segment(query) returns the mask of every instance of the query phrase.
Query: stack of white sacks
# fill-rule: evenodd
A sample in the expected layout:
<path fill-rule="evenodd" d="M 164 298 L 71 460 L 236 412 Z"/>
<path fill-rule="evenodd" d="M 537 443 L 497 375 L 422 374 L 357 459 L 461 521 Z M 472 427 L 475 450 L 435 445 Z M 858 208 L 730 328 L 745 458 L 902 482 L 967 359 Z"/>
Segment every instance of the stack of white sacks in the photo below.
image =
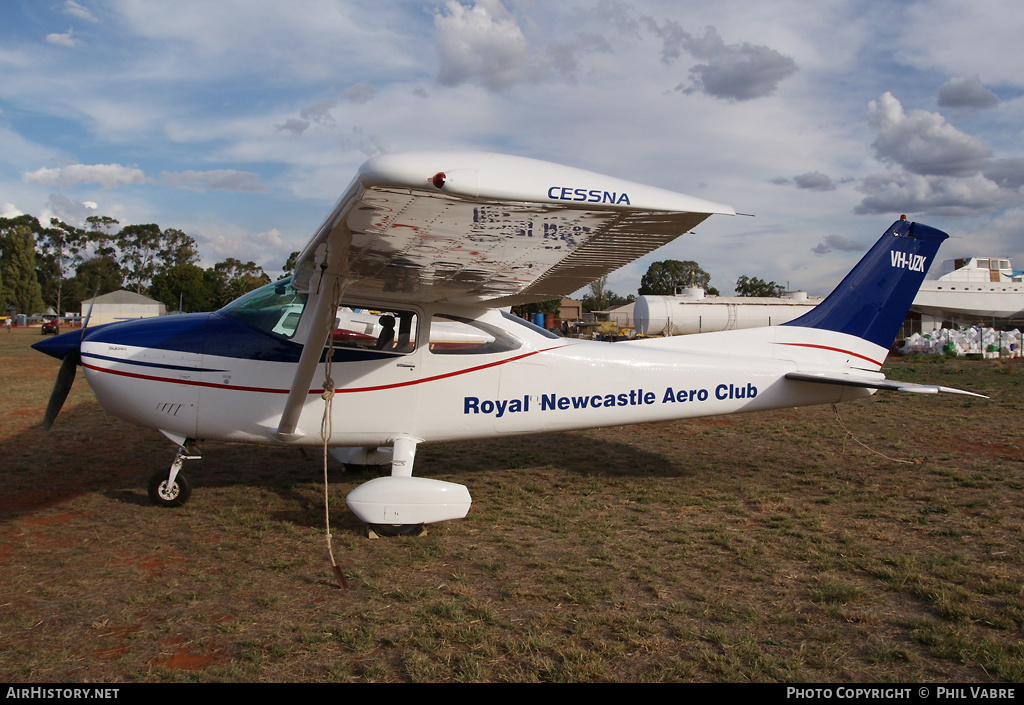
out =
<path fill-rule="evenodd" d="M 1001 331 L 989 328 L 974 327 L 967 330 L 941 329 L 925 334 L 916 333 L 897 344 L 896 350 L 900 355 L 953 353 L 957 355 L 980 354 L 987 358 L 1014 357 L 1021 357 L 1022 334 L 1019 330 Z"/>

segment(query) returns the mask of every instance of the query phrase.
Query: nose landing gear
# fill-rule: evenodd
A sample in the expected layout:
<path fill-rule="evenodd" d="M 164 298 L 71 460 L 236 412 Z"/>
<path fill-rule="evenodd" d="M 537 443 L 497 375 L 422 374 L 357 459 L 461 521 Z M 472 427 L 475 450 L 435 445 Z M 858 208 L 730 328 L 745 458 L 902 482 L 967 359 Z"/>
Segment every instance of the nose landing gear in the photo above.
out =
<path fill-rule="evenodd" d="M 179 507 L 184 505 L 191 496 L 191 483 L 187 476 L 180 472 L 185 460 L 200 460 L 201 457 L 193 439 L 187 439 L 184 445 L 179 446 L 177 453 L 169 471 L 159 471 L 152 476 L 148 485 L 148 493 L 152 502 L 158 506 L 165 507 Z"/>

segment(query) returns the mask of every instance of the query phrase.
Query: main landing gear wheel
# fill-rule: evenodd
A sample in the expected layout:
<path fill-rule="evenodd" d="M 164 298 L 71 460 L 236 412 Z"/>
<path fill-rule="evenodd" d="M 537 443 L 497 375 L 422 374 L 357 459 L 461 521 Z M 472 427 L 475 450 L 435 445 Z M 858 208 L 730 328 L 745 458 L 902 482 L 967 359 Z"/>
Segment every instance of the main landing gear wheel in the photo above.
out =
<path fill-rule="evenodd" d="M 162 507 L 181 507 L 188 501 L 192 491 L 191 484 L 187 477 L 184 473 L 178 473 L 173 484 L 168 484 L 169 473 L 164 469 L 154 474 L 149 482 L 148 493 L 152 503 Z"/>
<path fill-rule="evenodd" d="M 368 527 L 370 531 L 378 536 L 385 537 L 412 536 L 417 536 L 421 535 L 425 532 L 423 524 L 369 524 Z"/>

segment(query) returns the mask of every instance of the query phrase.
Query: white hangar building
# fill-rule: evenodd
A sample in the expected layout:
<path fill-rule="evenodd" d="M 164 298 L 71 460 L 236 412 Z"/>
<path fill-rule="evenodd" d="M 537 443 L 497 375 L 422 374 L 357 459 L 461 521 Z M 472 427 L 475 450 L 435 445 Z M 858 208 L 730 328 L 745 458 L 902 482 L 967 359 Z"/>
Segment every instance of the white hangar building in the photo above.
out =
<path fill-rule="evenodd" d="M 82 303 L 82 316 L 84 321 L 88 316 L 88 325 L 92 326 L 124 320 L 161 316 L 167 313 L 165 304 L 143 295 L 122 289 L 94 298 Z"/>

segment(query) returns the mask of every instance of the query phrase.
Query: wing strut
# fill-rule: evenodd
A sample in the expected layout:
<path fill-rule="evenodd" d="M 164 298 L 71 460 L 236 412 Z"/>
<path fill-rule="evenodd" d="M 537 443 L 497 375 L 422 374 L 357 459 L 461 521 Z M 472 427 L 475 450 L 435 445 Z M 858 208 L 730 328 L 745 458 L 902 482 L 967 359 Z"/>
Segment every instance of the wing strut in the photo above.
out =
<path fill-rule="evenodd" d="M 306 434 L 296 431 L 300 415 L 308 396 L 313 377 L 320 362 L 328 337 L 332 332 L 336 313 L 344 288 L 342 279 L 338 276 L 325 271 L 321 277 L 309 335 L 302 351 L 281 418 L 275 435 L 278 440 L 289 442 L 297 440 Z"/>

